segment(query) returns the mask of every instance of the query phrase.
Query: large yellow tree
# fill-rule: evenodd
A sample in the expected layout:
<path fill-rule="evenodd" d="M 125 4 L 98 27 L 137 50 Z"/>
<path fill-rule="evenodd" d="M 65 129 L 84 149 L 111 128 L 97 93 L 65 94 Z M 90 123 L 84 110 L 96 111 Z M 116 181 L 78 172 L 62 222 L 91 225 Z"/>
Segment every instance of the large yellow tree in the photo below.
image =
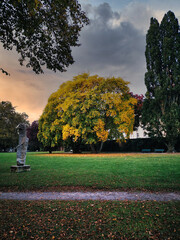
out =
<path fill-rule="evenodd" d="M 39 121 L 39 128 L 38 139 L 46 146 L 54 146 L 59 144 L 63 141 L 70 141 L 73 149 L 73 143 L 83 142 L 90 145 L 93 152 L 97 151 L 101 151 L 103 143 L 108 139 L 115 139 L 118 141 L 123 141 L 130 136 L 133 130 L 134 118 L 134 106 L 138 101 L 130 95 L 128 86 L 129 82 L 126 82 L 119 77 L 117 78 L 113 77 L 107 78 L 100 77 L 97 75 L 91 76 L 86 73 L 73 77 L 74 80 L 63 83 L 57 91 L 51 95 Z M 95 148 L 99 143 L 99 149 Z"/>

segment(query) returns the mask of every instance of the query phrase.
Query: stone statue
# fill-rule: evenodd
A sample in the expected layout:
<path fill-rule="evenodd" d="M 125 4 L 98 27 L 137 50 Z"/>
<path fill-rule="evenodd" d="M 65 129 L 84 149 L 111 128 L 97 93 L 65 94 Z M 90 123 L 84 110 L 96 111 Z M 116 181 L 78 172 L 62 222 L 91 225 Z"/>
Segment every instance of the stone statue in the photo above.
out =
<path fill-rule="evenodd" d="M 28 144 L 29 139 L 27 138 L 26 133 L 26 125 L 24 123 L 20 123 L 16 128 L 18 132 L 19 136 L 19 145 L 16 147 L 17 151 L 17 166 L 24 166 L 25 164 L 26 159 L 26 155 Z"/>
<path fill-rule="evenodd" d="M 28 146 L 28 142 L 29 140 L 26 135 L 26 124 L 22 123 L 20 123 L 16 128 L 18 132 L 19 136 L 19 143 L 17 147 L 16 146 L 17 152 L 17 165 L 12 165 L 11 168 L 11 172 L 15 172 L 17 173 L 29 171 L 31 170 L 30 165 L 26 165 L 25 163 L 26 159 L 26 154 Z"/>

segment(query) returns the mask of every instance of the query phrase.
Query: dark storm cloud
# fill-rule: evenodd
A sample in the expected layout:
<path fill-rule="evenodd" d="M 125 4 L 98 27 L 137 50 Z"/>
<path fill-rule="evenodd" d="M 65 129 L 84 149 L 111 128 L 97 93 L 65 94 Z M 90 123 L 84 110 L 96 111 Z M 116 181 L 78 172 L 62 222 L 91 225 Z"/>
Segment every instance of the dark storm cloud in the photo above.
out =
<path fill-rule="evenodd" d="M 99 21 L 106 24 L 107 21 L 115 17 L 115 18 L 119 18 L 120 16 L 117 12 L 113 12 L 109 4 L 107 3 L 102 3 L 104 4 L 100 4 L 97 8 L 94 9 L 95 17 L 98 17 L 96 18 L 100 20 Z"/>
<path fill-rule="evenodd" d="M 101 65 L 103 66 L 108 65 L 118 66 L 119 65 L 133 64 L 137 57 L 137 53 L 142 51 L 142 44 L 144 47 L 144 37 L 136 30 L 134 28 L 130 23 L 126 22 L 121 23 L 120 27 L 115 28 L 111 28 L 106 25 L 103 27 L 95 22 L 97 21 L 92 21 L 93 29 L 91 26 L 82 37 L 83 41 L 86 45 L 84 47 L 85 53 L 80 53 L 87 57 L 85 58 L 87 63 L 94 64 L 94 59 L 98 65 L 97 68 Z M 86 62 L 82 63 L 86 64 Z"/>
<path fill-rule="evenodd" d="M 145 36 L 143 32 L 135 28 L 130 22 L 126 21 L 127 22 L 121 21 L 121 15 L 117 12 L 113 12 L 108 3 L 104 3 L 95 8 L 88 4 L 85 9 L 88 13 L 90 18 L 90 25 L 85 28 L 81 33 L 80 42 L 83 45 L 79 48 L 74 49 L 73 53 L 76 62 L 74 67 L 77 67 L 83 71 L 88 71 L 93 74 L 95 73 L 102 74 L 107 76 L 112 75 L 116 75 L 127 78 L 125 80 L 133 82 L 139 84 L 143 84 L 144 64 L 145 60 L 144 56 L 145 44 Z M 141 80 L 139 78 L 141 74 Z"/>
<path fill-rule="evenodd" d="M 73 55 L 75 63 L 67 68 L 67 72 L 59 72 L 55 73 L 49 70 L 45 69 L 45 74 L 37 75 L 25 67 L 20 68 L 18 60 L 19 57 L 16 51 L 6 51 L 0 44 L 0 58 L 2 67 L 10 72 L 11 76 L 1 75 L 0 82 L 0 101 L 7 100 L 12 102 L 19 112 L 26 112 L 30 117 L 31 121 L 37 120 L 42 113 L 43 109 L 47 103 L 47 100 L 51 93 L 57 91 L 58 87 L 64 82 L 68 80 L 72 80 L 73 76 L 85 72 L 92 74 L 97 74 L 101 76 L 120 76 L 125 80 L 131 82 L 130 88 L 135 93 L 145 93 L 144 76 L 146 63 L 144 54 L 145 50 L 145 35 L 149 27 L 150 19 L 152 16 L 157 18 L 160 22 L 165 13 L 170 9 L 175 12 L 176 16 L 180 16 L 180 0 L 149 0 L 145 1 L 139 0 L 109 0 L 109 4 L 105 3 L 98 6 L 103 0 L 79 0 L 91 20 L 91 24 L 81 30 L 79 41 L 82 45 L 73 49 Z M 92 3 L 92 5 L 89 4 L 83 5 L 85 3 Z"/>

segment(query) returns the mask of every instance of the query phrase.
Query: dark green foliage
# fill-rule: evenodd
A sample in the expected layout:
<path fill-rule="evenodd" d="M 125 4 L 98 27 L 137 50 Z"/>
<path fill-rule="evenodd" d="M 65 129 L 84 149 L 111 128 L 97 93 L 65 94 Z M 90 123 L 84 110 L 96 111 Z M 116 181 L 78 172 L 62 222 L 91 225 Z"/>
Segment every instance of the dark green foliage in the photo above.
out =
<path fill-rule="evenodd" d="M 143 106 L 143 123 L 148 131 L 150 137 L 155 137 L 166 138 L 168 150 L 170 152 L 174 151 L 174 146 L 180 133 L 180 63 L 180 39 L 179 24 L 173 12 L 169 11 L 164 17 L 160 25 L 156 19 L 152 18 L 146 38 L 146 53 L 145 51 L 147 66 L 147 71 L 145 75 L 145 83 L 147 88 L 146 97 Z"/>
<path fill-rule="evenodd" d="M 37 136 L 38 130 L 38 121 L 34 121 L 27 129 L 27 136 L 29 139 L 28 150 L 33 151 L 34 151 L 42 149 L 42 145 L 38 140 Z"/>
<path fill-rule="evenodd" d="M 78 46 L 78 39 L 79 33 L 84 24 L 88 24 L 88 20 L 83 12 L 79 3 L 75 0 L 55 0 L 51 1 L 47 0 L 26 0 L 22 1 L 14 0 L 2 0 L 0 3 L 0 39 L 5 49 L 12 50 L 14 46 L 16 50 L 20 55 L 19 61 L 22 66 L 25 61 L 26 63 L 26 67 L 31 67 L 35 73 L 42 73 L 43 71 L 42 67 L 44 64 L 46 68 L 54 71 L 58 70 L 61 71 L 65 71 L 66 67 L 74 62 L 71 53 L 71 47 Z M 0 70 L 5 73 L 7 72 L 1 69 Z"/>
<path fill-rule="evenodd" d="M 15 111 L 15 107 L 13 107 L 11 103 L 7 101 L 4 101 L 0 102 L 0 151 L 4 150 L 5 152 L 8 148 L 12 148 L 18 145 L 18 135 L 16 129 L 17 125 L 20 123 L 24 123 L 29 124 L 28 120 L 26 119 L 28 118 L 27 114 L 23 113 L 18 113 Z"/>
<path fill-rule="evenodd" d="M 121 143 L 116 142 L 115 140 L 109 140 L 104 143 L 102 150 L 102 152 L 141 152 L 143 148 L 144 149 L 150 149 L 152 153 L 153 151 L 154 153 L 155 149 L 164 149 L 164 152 L 167 152 L 167 143 L 166 139 L 152 138 L 138 138 L 134 139 L 129 139 L 125 142 Z M 179 136 L 175 145 L 175 150 L 176 152 L 180 152 L 180 136 Z M 88 150 L 87 148 L 86 152 Z"/>
<path fill-rule="evenodd" d="M 10 75 L 8 72 L 1 68 L 0 67 L 0 71 L 5 74 L 8 75 Z"/>
<path fill-rule="evenodd" d="M 167 148 L 164 142 L 159 141 L 159 139 L 153 138 L 138 138 L 136 139 L 129 139 L 125 142 L 119 144 L 114 140 L 110 140 L 105 142 L 103 146 L 102 152 L 141 152 L 143 148 L 144 149 L 150 149 L 152 153 L 156 149 L 164 149 L 165 153 L 167 150 Z M 178 151 L 179 150 L 177 145 L 176 150 Z"/>
<path fill-rule="evenodd" d="M 134 127 L 133 126 L 134 131 L 137 130 L 140 124 L 142 116 L 142 110 L 144 98 L 145 97 L 141 94 L 142 95 L 134 94 L 131 92 L 130 91 L 130 95 L 136 99 L 137 100 L 137 104 L 134 107 L 134 112 L 135 116 Z"/>

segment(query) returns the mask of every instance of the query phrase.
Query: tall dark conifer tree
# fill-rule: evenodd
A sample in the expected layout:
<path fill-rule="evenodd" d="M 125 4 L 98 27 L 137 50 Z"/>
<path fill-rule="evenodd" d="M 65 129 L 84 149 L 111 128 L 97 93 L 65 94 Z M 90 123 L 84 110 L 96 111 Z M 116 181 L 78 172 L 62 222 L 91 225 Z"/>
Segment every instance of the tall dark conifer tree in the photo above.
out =
<path fill-rule="evenodd" d="M 149 136 L 154 137 L 159 137 L 166 140 L 167 147 L 169 152 L 175 151 L 173 150 L 180 132 L 180 30 L 178 21 L 173 12 L 169 11 L 163 18 L 161 24 L 154 18 L 151 19 L 150 27 L 146 36 L 146 49 L 145 53 L 147 66 L 147 71 L 145 75 L 145 83 L 147 88 L 146 97 L 143 106 L 143 116 L 142 121 L 149 133 Z"/>

